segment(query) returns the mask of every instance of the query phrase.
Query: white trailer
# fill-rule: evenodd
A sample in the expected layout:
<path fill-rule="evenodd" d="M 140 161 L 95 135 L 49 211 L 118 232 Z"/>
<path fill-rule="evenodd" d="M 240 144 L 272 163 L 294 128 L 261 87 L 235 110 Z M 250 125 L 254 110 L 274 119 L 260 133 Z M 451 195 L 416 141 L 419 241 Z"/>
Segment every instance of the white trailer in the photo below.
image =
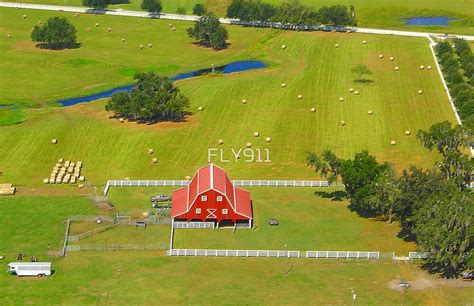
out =
<path fill-rule="evenodd" d="M 51 269 L 52 265 L 51 262 L 12 262 L 8 264 L 10 274 L 11 273 L 15 273 L 18 276 L 51 276 Z"/>

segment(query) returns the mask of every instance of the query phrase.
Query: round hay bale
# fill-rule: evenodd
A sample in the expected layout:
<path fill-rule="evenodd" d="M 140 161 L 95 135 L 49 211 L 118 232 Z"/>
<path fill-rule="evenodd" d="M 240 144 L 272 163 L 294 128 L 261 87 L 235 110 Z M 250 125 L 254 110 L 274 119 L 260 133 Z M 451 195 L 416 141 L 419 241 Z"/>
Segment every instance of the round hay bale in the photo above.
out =
<path fill-rule="evenodd" d="M 246 104 L 247 102 L 247 100 L 246 99 L 242 99 L 241 102 L 242 104 Z"/>
<path fill-rule="evenodd" d="M 367 41 L 365 40 L 361 43 L 366 44 L 367 44 Z"/>
<path fill-rule="evenodd" d="M 172 26 L 171 22 L 170 24 L 167 25 L 171 28 Z"/>
<path fill-rule="evenodd" d="M 58 140 L 56 139 L 52 139 L 51 142 L 53 144 L 57 144 L 58 142 Z"/>
<path fill-rule="evenodd" d="M 390 61 L 394 61 L 394 57 L 390 57 Z"/>
<path fill-rule="evenodd" d="M 154 47 L 153 46 L 152 43 L 149 43 L 148 46 L 150 48 Z"/>
<path fill-rule="evenodd" d="M 143 49 L 144 46 L 141 44 L 139 46 L 140 49 Z"/>
<path fill-rule="evenodd" d="M 314 107 L 309 110 L 314 113 L 316 110 L 316 108 Z"/>
<path fill-rule="evenodd" d="M 224 143 L 225 142 L 221 139 L 219 139 L 218 142 L 219 145 L 223 145 Z"/>
<path fill-rule="evenodd" d="M 192 178 L 189 176 L 185 176 L 185 180 L 189 180 L 188 181 Z"/>
<path fill-rule="evenodd" d="M 424 70 L 425 66 L 424 65 L 420 65 L 419 69 L 422 70 Z"/>
<path fill-rule="evenodd" d="M 286 86 L 286 83 L 282 83 L 281 86 L 283 88 L 287 87 Z"/>
<path fill-rule="evenodd" d="M 152 158 L 152 163 L 155 164 L 159 161 L 158 160 L 157 158 Z"/>
<path fill-rule="evenodd" d="M 25 15 L 21 16 L 25 19 L 27 18 L 27 15 Z"/>
<path fill-rule="evenodd" d="M 339 44 L 336 44 L 334 45 L 336 49 L 337 48 L 339 47 Z"/>
<path fill-rule="evenodd" d="M 341 122 L 340 120 L 340 125 L 343 126 L 347 125 L 346 124 L 346 123 L 343 119 Z"/>
<path fill-rule="evenodd" d="M 50 183 L 49 182 L 49 180 L 50 179 L 47 178 L 43 179 L 43 183 L 46 184 Z"/>
<path fill-rule="evenodd" d="M 96 22 L 95 27 L 99 27 L 99 23 L 97 23 Z"/>
<path fill-rule="evenodd" d="M 144 218 L 147 218 L 149 215 L 149 213 L 147 212 L 143 212 L 142 214 Z"/>
<path fill-rule="evenodd" d="M 111 32 L 112 29 L 109 27 L 107 29 L 108 32 Z"/>
<path fill-rule="evenodd" d="M 201 106 L 199 106 L 198 109 L 199 111 L 203 111 L 205 109 Z"/>
<path fill-rule="evenodd" d="M 55 167 L 60 168 L 61 166 L 60 162 L 59 164 L 58 162 L 55 166 Z"/>
<path fill-rule="evenodd" d="M 359 91 L 354 91 L 355 96 L 356 95 L 359 95 Z"/>
<path fill-rule="evenodd" d="M 252 146 L 252 145 L 249 141 L 246 145 L 246 148 L 251 148 Z"/>
<path fill-rule="evenodd" d="M 286 49 L 286 45 L 284 43 L 281 47 L 282 49 Z"/>
<path fill-rule="evenodd" d="M 40 21 L 39 19 L 38 24 L 41 25 L 42 23 L 41 19 Z"/>
<path fill-rule="evenodd" d="M 396 145 L 396 141 L 394 140 L 393 139 L 390 143 L 391 146 L 395 146 Z"/>
<path fill-rule="evenodd" d="M 423 90 L 419 89 L 421 90 L 418 90 L 418 94 L 421 95 L 423 94 Z"/>
<path fill-rule="evenodd" d="M 49 184 L 55 184 L 55 179 L 51 178 L 49 180 Z"/>
<path fill-rule="evenodd" d="M 80 176 L 78 180 L 81 182 L 85 182 L 85 177 L 84 176 Z"/>
<path fill-rule="evenodd" d="M 260 136 L 259 132 L 254 132 L 254 137 L 259 137 Z"/>
<path fill-rule="evenodd" d="M 172 29 L 173 32 L 177 30 L 176 29 L 174 26 Z"/>
<path fill-rule="evenodd" d="M 121 42 L 125 42 L 126 41 L 125 38 L 121 38 Z"/>
<path fill-rule="evenodd" d="M 344 98 L 343 97 L 339 97 L 339 101 L 342 102 L 344 101 Z"/>
<path fill-rule="evenodd" d="M 268 144 L 269 143 L 272 141 L 271 137 L 266 137 L 265 140 Z"/>
<path fill-rule="evenodd" d="M 131 179 L 129 177 L 125 177 L 124 180 L 129 181 Z"/>
<path fill-rule="evenodd" d="M 60 158 L 58 161 L 58 163 L 63 163 L 64 162 L 64 158 Z"/>
<path fill-rule="evenodd" d="M 13 37 L 9 34 L 8 33 L 7 38 L 11 38 Z"/>
<path fill-rule="evenodd" d="M 296 97 L 299 99 L 303 99 L 303 94 L 302 96 L 301 94 Z"/>
<path fill-rule="evenodd" d="M 405 133 L 406 136 L 410 136 L 411 135 L 411 131 L 410 130 L 406 130 Z"/>
<path fill-rule="evenodd" d="M 150 154 L 150 155 L 154 153 L 154 149 L 150 148 L 148 149 L 147 150 L 148 154 Z"/>
<path fill-rule="evenodd" d="M 397 66 L 393 69 L 395 69 L 395 71 L 399 71 L 399 67 Z"/>
<path fill-rule="evenodd" d="M 379 59 L 383 59 L 384 55 L 383 54 L 379 54 Z"/>
<path fill-rule="evenodd" d="M 373 115 L 373 111 L 371 110 L 369 110 L 368 113 L 368 115 Z"/>
<path fill-rule="evenodd" d="M 125 119 L 124 121 L 124 118 L 119 118 L 119 122 L 122 123 L 124 123 Z"/>
<path fill-rule="evenodd" d="M 427 66 L 428 71 L 429 70 L 432 70 L 432 66 Z"/>
<path fill-rule="evenodd" d="M 78 187 L 80 189 L 84 188 L 84 184 L 79 184 Z"/>
<path fill-rule="evenodd" d="M 349 90 L 350 93 L 354 92 L 354 90 L 355 89 L 351 88 Z"/>

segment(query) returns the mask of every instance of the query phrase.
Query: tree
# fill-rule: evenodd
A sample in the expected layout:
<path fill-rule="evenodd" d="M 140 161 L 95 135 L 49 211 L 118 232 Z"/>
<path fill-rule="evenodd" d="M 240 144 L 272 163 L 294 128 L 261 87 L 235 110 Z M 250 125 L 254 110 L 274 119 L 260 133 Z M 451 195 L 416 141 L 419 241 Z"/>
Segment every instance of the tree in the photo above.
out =
<path fill-rule="evenodd" d="M 193 14 L 200 16 L 201 16 L 208 12 L 207 11 L 206 7 L 202 4 L 201 3 L 197 3 L 193 8 Z"/>
<path fill-rule="evenodd" d="M 146 73 L 139 73 L 134 76 L 137 81 L 136 87 L 129 93 L 123 91 L 115 93 L 108 102 L 106 106 L 106 111 L 112 111 L 118 116 L 134 120 L 149 121 L 172 120 L 179 120 L 183 118 L 186 113 L 185 109 L 189 106 L 189 102 L 188 98 L 181 94 L 178 88 L 174 87 L 173 83 L 167 78 L 158 75 L 152 72 Z"/>
<path fill-rule="evenodd" d="M 33 29 L 31 33 L 31 39 L 35 42 L 39 42 L 40 46 L 52 49 L 73 48 L 78 46 L 76 39 L 76 30 L 74 26 L 65 18 L 57 17 L 53 17 L 48 19 L 46 23 L 42 26 L 36 25 Z"/>
<path fill-rule="evenodd" d="M 355 17 L 352 17 L 346 6 L 340 5 L 334 5 L 336 6 L 327 7 L 325 6 L 321 7 L 319 11 L 320 21 L 325 24 L 330 24 L 334 26 L 340 26 L 349 25 L 355 22 Z"/>
<path fill-rule="evenodd" d="M 276 7 L 270 4 L 262 2 L 258 0 L 254 1 L 250 0 L 233 0 L 228 7 L 226 16 L 230 18 L 237 18 L 244 21 L 266 21 L 270 19 L 275 15 L 277 11 Z"/>
<path fill-rule="evenodd" d="M 338 158 L 331 150 L 325 149 L 323 152 L 321 157 L 317 156 L 316 154 L 311 152 L 307 153 L 307 165 L 313 167 L 316 173 L 320 173 L 323 177 L 327 177 L 329 184 L 336 182 L 340 174 L 341 159 Z"/>
<path fill-rule="evenodd" d="M 143 0 L 141 7 L 142 9 L 148 11 L 148 12 L 157 14 L 161 12 L 162 10 L 162 4 L 160 0 Z"/>
<path fill-rule="evenodd" d="M 414 230 L 420 251 L 425 252 L 429 254 L 426 260 L 426 265 L 431 271 L 440 273 L 446 277 L 451 277 L 455 276 L 464 269 L 472 252 L 474 237 L 473 233 L 474 197 L 472 193 L 457 193 L 454 195 L 446 195 L 442 197 L 434 198 L 430 198 L 424 206 L 426 208 L 417 212 L 416 224 Z"/>
<path fill-rule="evenodd" d="M 355 7 L 352 5 L 350 5 L 349 12 L 350 16 L 350 20 L 349 24 L 352 28 L 353 27 L 357 26 L 356 14 Z"/>
<path fill-rule="evenodd" d="M 372 72 L 367 66 L 362 64 L 358 64 L 358 65 L 354 67 L 351 71 L 356 74 L 358 75 L 358 81 L 362 81 L 365 79 L 361 78 L 365 75 L 371 75 L 372 73 Z"/>
<path fill-rule="evenodd" d="M 400 196 L 400 191 L 397 184 L 397 181 L 393 167 L 389 167 L 386 171 L 384 171 L 379 175 L 374 183 L 371 187 L 371 191 L 368 197 L 368 201 L 369 205 L 378 215 L 382 216 L 387 219 L 388 223 L 392 223 L 393 218 L 397 203 Z"/>
<path fill-rule="evenodd" d="M 227 43 L 228 35 L 227 31 L 220 23 L 218 19 L 212 13 L 208 13 L 200 17 L 201 18 L 193 25 L 195 26 L 188 29 L 188 33 L 189 37 L 196 39 L 200 45 L 207 47 L 211 47 L 216 50 L 223 49 L 227 47 Z"/>
<path fill-rule="evenodd" d="M 111 0 L 83 0 L 83 5 L 94 9 L 98 9 L 99 10 L 104 9 L 109 5 L 111 4 Z"/>
<path fill-rule="evenodd" d="M 470 182 L 470 174 L 473 169 L 473 160 L 462 153 L 463 150 L 473 145 L 473 135 L 470 130 L 460 125 L 453 127 L 450 122 L 446 121 L 432 125 L 428 131 L 420 130 L 417 134 L 418 138 L 425 147 L 431 151 L 434 147 L 442 155 L 443 159 L 435 165 L 444 174 L 447 180 L 451 181 L 461 189 L 464 189 L 466 184 Z"/>
<path fill-rule="evenodd" d="M 183 7 L 180 7 L 176 8 L 176 14 L 181 15 L 185 15 L 186 13 L 186 9 Z"/>
<path fill-rule="evenodd" d="M 445 54 L 448 53 L 452 53 L 453 51 L 453 50 L 450 43 L 447 41 L 441 41 L 443 42 L 438 43 L 435 48 L 438 56 L 440 57 Z"/>
<path fill-rule="evenodd" d="M 279 22 L 297 24 L 314 24 L 318 23 L 318 16 L 317 12 L 310 7 L 302 5 L 298 0 L 290 0 L 290 1 L 282 3 L 277 9 L 274 16 L 271 19 L 272 21 Z"/>

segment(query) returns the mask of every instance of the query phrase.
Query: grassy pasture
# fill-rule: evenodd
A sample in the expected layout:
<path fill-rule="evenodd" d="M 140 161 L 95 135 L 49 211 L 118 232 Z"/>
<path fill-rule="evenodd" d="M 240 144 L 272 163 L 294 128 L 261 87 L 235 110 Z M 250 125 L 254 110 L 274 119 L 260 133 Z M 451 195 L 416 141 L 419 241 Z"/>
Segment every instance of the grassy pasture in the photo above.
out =
<path fill-rule="evenodd" d="M 384 28 L 419 31 L 437 32 L 444 33 L 474 34 L 474 5 L 471 0 L 458 0 L 454 1 L 442 0 L 438 0 L 432 1 L 428 0 L 406 1 L 398 0 L 394 1 L 390 0 L 381 0 L 377 1 L 367 0 L 301 0 L 301 3 L 317 8 L 324 6 L 328 6 L 342 4 L 347 6 L 355 5 L 359 26 L 363 27 Z M 178 7 L 185 7 L 187 14 L 192 14 L 192 7 L 197 3 L 204 3 L 212 11 L 221 16 L 225 16 L 227 7 L 231 2 L 231 0 L 163 0 L 163 12 L 170 13 L 174 13 Z M 416 17 L 417 16 L 449 16 L 457 19 L 450 22 L 448 27 L 436 26 L 406 26 L 401 19 L 405 18 Z M 44 4 L 64 5 L 71 6 L 82 6 L 82 0 L 7 0 L 14 2 L 26 2 Z M 141 10 L 140 5 L 142 0 L 130 0 L 132 1 L 122 3 L 111 5 L 111 9 L 121 8 L 127 10 Z M 282 0 L 265 0 L 265 2 L 276 4 L 283 2 Z"/>
<path fill-rule="evenodd" d="M 439 282 L 437 278 L 419 270 L 418 266 L 388 261 L 324 260 L 251 259 L 217 258 L 172 258 L 162 256 L 164 252 L 148 251 L 87 252 L 70 252 L 65 259 L 52 259 L 45 257 L 48 243 L 53 250 L 59 248 L 64 232 L 63 222 L 69 215 L 99 213 L 86 197 L 28 197 L 19 196 L 0 199 L 2 226 L 0 232 L 0 254 L 8 258 L 1 263 L 3 269 L 0 275 L 0 304 L 5 305 L 86 304 L 185 304 L 194 303 L 217 304 L 223 301 L 251 304 L 273 304 L 277 303 L 305 304 L 309 302 L 319 304 L 351 304 L 351 288 L 358 296 L 358 303 L 366 305 L 398 305 L 402 304 L 419 305 L 463 305 L 472 303 L 473 287 L 466 287 L 462 281 Z M 52 260 L 56 272 L 51 278 L 18 278 L 5 272 L 4 266 L 19 252 L 39 256 L 39 260 Z M 425 284 L 422 288 L 404 292 L 390 289 L 389 283 L 398 279 Z M 315 200 L 312 205 L 321 206 L 325 205 L 339 209 L 343 215 L 346 209 L 343 203 Z M 150 233 L 150 238 L 156 237 L 148 228 L 139 233 Z M 299 199 L 295 199 L 295 204 L 309 206 Z M 314 235 L 330 235 L 325 231 Z M 303 196 L 309 199 L 312 195 L 307 194 Z M 124 196 L 123 208 L 127 204 Z M 122 239 L 116 236 L 111 238 Z"/>
<path fill-rule="evenodd" d="M 194 47 L 184 34 L 185 24 L 179 24 L 177 33 L 170 32 L 166 22 L 155 20 L 139 20 L 126 28 L 129 37 L 141 37 L 123 48 L 108 48 L 119 43 L 121 33 L 104 34 L 104 28 L 110 25 L 114 28 L 127 19 L 107 16 L 81 16 L 75 21 L 81 30 L 100 21 L 101 27 L 82 37 L 83 48 L 59 52 L 35 49 L 28 40 L 29 25 L 21 24 L 20 12 L 13 10 L 0 10 L 3 15 L 1 27 L 12 29 L 14 36 L 11 41 L 3 37 L 0 44 L 6 56 L 0 67 L 2 83 L 0 98 L 7 103 L 38 101 L 44 103 L 69 96 L 81 95 L 130 82 L 131 71 L 154 70 L 167 75 L 240 59 L 260 59 L 270 63 L 270 68 L 229 75 L 207 76 L 176 83 L 191 100 L 190 115 L 185 122 L 138 125 L 134 123 L 120 123 L 103 110 L 104 100 L 67 108 L 47 107 L 24 110 L 27 120 L 22 125 L 0 128 L 0 167 L 4 173 L 3 180 L 31 186 L 38 185 L 48 176 L 57 159 L 83 160 L 83 173 L 90 182 L 101 184 L 107 179 L 129 177 L 133 179 L 159 178 L 182 179 L 207 162 L 209 148 L 217 147 L 217 139 L 224 139 L 223 154 L 226 159 L 231 158 L 231 148 L 242 149 L 250 141 L 254 148 L 269 148 L 271 163 L 220 162 L 215 158 L 211 160 L 227 169 L 232 178 L 312 179 L 316 177 L 304 162 L 306 152 L 330 148 L 343 157 L 349 157 L 361 150 L 367 149 L 381 160 L 392 162 L 400 169 L 411 164 L 430 167 L 436 156 L 423 149 L 414 136 L 417 130 L 443 120 L 455 120 L 436 70 L 418 70 L 419 64 L 435 66 L 426 39 L 353 34 L 300 33 L 230 27 L 232 46 L 222 53 Z M 351 68 L 360 63 L 366 64 L 374 72 L 373 83 L 355 83 Z M 162 38 L 160 47 L 138 51 L 138 42 L 153 41 L 155 34 Z M 54 13 L 31 11 L 29 21 L 43 19 Z M 158 164 L 152 164 L 146 148 L 154 148 Z M 73 185 L 47 188 L 73 190 Z M 361 93 L 357 96 L 348 92 L 351 86 Z M 50 144 L 52 138 L 60 139 L 58 145 Z M 413 136 L 404 136 L 405 130 L 411 130 Z M 166 29 L 162 32 L 152 32 L 152 28 Z M 252 137 L 255 130 L 262 135 L 258 138 Z M 264 143 L 267 136 L 272 137 L 272 143 Z M 244 97 L 249 102 L 245 105 L 239 103 Z M 392 139 L 397 141 L 397 146 L 389 146 Z M 416 93 L 421 87 L 424 91 L 423 96 Z M 197 111 L 199 105 L 205 107 L 203 112 Z M 312 107 L 318 108 L 314 114 L 309 111 Z M 346 126 L 340 126 L 341 119 L 347 122 Z M 385 55 L 383 60 L 377 59 L 380 53 Z M 28 44 L 28 50 L 17 48 Z M 285 89 L 280 86 L 283 81 L 288 85 Z M 388 61 L 390 56 L 396 57 L 394 62 Z M 346 98 L 344 102 L 339 102 L 339 96 Z M 399 72 L 394 71 L 395 66 L 401 67 Z M 296 99 L 299 94 L 305 97 L 301 100 Z M 375 113 L 371 116 L 366 115 L 369 110 Z"/>

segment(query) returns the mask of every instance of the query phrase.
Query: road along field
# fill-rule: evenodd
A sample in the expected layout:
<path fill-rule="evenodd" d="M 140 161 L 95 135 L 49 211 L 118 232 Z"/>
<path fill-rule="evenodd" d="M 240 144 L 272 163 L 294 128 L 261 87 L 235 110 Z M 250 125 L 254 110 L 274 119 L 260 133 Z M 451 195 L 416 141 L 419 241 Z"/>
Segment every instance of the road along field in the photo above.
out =
<path fill-rule="evenodd" d="M 347 6 L 354 5 L 356 9 L 356 13 L 358 22 L 358 26 L 365 27 L 433 32 L 465 34 L 474 34 L 474 20 L 473 5 L 471 1 L 458 0 L 454 1 L 440 0 L 431 1 L 427 0 L 409 1 L 396 0 L 398 1 L 383 0 L 379 1 L 361 0 L 345 1 L 347 0 L 324 0 L 320 1 L 312 0 L 300 0 L 301 3 L 318 9 L 323 6 L 327 6 L 343 4 Z M 175 13 L 177 8 L 184 8 L 187 14 L 192 14 L 192 9 L 195 4 L 200 3 L 205 4 L 209 10 L 220 16 L 225 16 L 228 5 L 233 1 L 229 0 L 163 0 L 163 13 Z M 455 19 L 449 22 L 449 26 L 406 26 L 401 19 L 415 17 L 418 16 L 448 16 Z M 6 0 L 9 2 L 20 2 L 69 6 L 82 6 L 82 0 Z M 108 9 L 141 10 L 141 0 L 132 0 L 130 1 L 117 1 L 117 4 L 110 5 Z M 285 1 L 279 0 L 265 0 L 263 1 L 277 5 Z"/>
<path fill-rule="evenodd" d="M 208 149 L 216 148 L 219 155 L 210 160 L 227 169 L 233 179 L 310 179 L 315 177 L 305 163 L 306 152 L 330 148 L 343 157 L 349 157 L 361 150 L 368 150 L 382 160 L 396 164 L 399 170 L 411 164 L 430 167 L 436 156 L 423 149 L 414 136 L 416 131 L 443 120 L 456 122 L 436 70 L 420 70 L 419 66 L 435 66 L 426 39 L 355 34 L 282 32 L 277 30 L 229 27 L 232 45 L 227 51 L 217 52 L 194 47 L 186 36 L 184 23 L 177 23 L 177 32 L 170 31 L 166 22 L 155 20 L 137 20 L 136 24 L 125 27 L 131 42 L 122 50 L 120 40 L 123 33 L 108 34 L 101 26 L 119 29 L 119 23 L 130 19 L 106 16 L 81 16 L 73 21 L 80 31 L 79 40 L 84 44 L 80 49 L 59 51 L 37 50 L 28 38 L 30 26 L 21 17 L 24 11 L 0 10 L 6 18 L 2 18 L 2 28 L 12 29 L 12 41 L 2 36 L 0 45 L 6 55 L 1 67 L 2 83 L 1 99 L 7 103 L 47 102 L 67 97 L 88 94 L 93 86 L 101 90 L 130 82 L 135 71 L 153 70 L 168 75 L 242 59 L 260 59 L 269 64 L 269 68 L 228 75 L 207 76 L 178 82 L 179 87 L 191 100 L 190 114 L 184 122 L 141 125 L 134 123 L 120 123 L 104 110 L 105 100 L 66 108 L 50 107 L 23 109 L 27 119 L 22 125 L 2 127 L 0 131 L 0 164 L 5 180 L 21 185 L 40 185 L 60 158 L 84 161 L 83 173 L 91 183 L 102 184 L 108 179 L 145 179 L 149 178 L 182 179 L 208 162 Z M 251 143 L 253 149 L 268 149 L 271 163 L 259 162 L 232 161 L 232 150 L 244 149 L 247 143 Z M 357 83 L 351 69 L 359 63 L 367 65 L 374 73 L 369 78 L 374 82 Z M 55 13 L 30 11 L 28 21 L 45 19 Z M 155 42 L 153 49 L 139 50 L 138 43 Z M 153 156 L 147 154 L 148 147 L 156 150 Z M 50 144 L 53 138 L 59 141 L 57 145 Z M 157 158 L 158 163 L 152 165 L 151 158 Z M 223 158 L 231 162 L 221 162 L 221 148 Z M 348 92 L 352 87 L 358 94 Z M 98 29 L 93 26 L 97 22 L 101 25 Z M 84 32 L 88 25 L 92 32 Z M 218 146 L 219 138 L 225 142 Z"/>

